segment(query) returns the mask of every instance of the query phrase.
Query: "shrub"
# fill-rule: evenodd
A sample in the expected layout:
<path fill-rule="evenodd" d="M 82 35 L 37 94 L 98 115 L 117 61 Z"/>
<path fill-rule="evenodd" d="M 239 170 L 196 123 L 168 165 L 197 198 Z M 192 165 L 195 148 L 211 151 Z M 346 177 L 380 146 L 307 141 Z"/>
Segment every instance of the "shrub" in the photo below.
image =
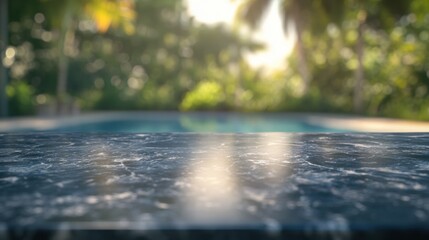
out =
<path fill-rule="evenodd" d="M 181 110 L 187 111 L 192 110 L 213 110 L 222 109 L 225 101 L 225 97 L 221 85 L 213 81 L 203 81 L 198 84 L 194 89 L 186 94 L 180 106 Z"/>

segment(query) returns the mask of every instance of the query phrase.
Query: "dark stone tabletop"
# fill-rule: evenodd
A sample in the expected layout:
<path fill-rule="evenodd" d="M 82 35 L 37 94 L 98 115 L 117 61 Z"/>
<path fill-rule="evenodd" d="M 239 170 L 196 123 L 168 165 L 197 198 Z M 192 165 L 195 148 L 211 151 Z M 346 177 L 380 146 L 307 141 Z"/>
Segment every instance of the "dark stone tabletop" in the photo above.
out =
<path fill-rule="evenodd" d="M 356 134 L 340 133 L 306 134 L 271 133 L 249 134 L 230 134 L 154 133 L 150 134 L 60 133 L 4 134 L 0 135 L 0 239 L 263 239 L 315 239 L 359 239 L 363 238 L 384 239 L 400 238 L 409 239 L 429 239 L 429 134 Z"/>

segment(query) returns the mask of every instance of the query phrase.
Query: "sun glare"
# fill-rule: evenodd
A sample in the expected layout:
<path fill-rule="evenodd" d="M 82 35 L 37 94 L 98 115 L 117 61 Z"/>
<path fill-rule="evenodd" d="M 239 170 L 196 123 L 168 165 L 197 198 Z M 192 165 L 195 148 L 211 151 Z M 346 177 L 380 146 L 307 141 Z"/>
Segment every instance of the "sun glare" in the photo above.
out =
<path fill-rule="evenodd" d="M 293 34 L 289 34 L 286 38 L 282 28 L 279 12 L 279 1 L 273 1 L 265 18 L 261 24 L 260 29 L 253 34 L 254 38 L 267 46 L 266 50 L 256 53 L 248 54 L 247 60 L 253 67 L 262 67 L 271 70 L 285 67 L 285 59 L 292 51 L 295 39 Z M 189 13 L 198 21 L 203 23 L 210 24 L 222 23 L 231 24 L 233 23 L 235 13 L 240 2 L 241 1 L 221 0 L 187 0 Z"/>
<path fill-rule="evenodd" d="M 214 24 L 223 22 L 226 23 L 231 23 L 233 20 L 236 8 L 237 8 L 237 2 L 231 2 L 231 0 L 187 0 L 188 4 L 188 9 L 190 14 L 195 17 L 195 19 L 201 22 L 209 24 Z"/>

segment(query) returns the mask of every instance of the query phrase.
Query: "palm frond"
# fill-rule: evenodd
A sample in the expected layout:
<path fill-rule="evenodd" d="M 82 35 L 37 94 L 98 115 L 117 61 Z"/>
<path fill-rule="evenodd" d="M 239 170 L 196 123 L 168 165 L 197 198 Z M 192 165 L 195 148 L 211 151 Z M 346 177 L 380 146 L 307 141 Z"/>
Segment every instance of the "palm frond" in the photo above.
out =
<path fill-rule="evenodd" d="M 311 12 L 311 8 L 314 4 L 314 0 L 282 0 L 280 8 L 284 30 L 285 28 L 286 30 L 291 21 L 292 22 L 299 28 L 303 28 L 304 27 L 306 23 L 308 23 L 310 18 L 311 18 L 312 13 Z"/>
<path fill-rule="evenodd" d="M 258 27 L 264 16 L 264 15 L 268 10 L 271 0 L 247 0 L 241 4 L 238 9 L 237 15 L 238 19 L 249 25 L 250 27 L 254 28 Z"/>

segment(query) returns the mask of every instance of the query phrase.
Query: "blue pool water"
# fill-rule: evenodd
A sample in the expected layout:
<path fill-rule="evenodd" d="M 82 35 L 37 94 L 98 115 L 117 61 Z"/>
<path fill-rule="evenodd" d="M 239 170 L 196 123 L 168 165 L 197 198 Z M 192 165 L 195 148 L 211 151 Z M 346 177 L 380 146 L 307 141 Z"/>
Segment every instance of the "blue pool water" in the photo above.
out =
<path fill-rule="evenodd" d="M 118 115 L 114 117 L 100 118 L 95 121 L 83 122 L 47 129 L 51 131 L 78 132 L 245 132 L 341 132 L 345 132 L 345 130 L 330 128 L 318 125 L 301 116 L 300 117 L 281 114 L 249 114 L 227 113 L 149 113 L 147 114 L 132 114 Z"/>

